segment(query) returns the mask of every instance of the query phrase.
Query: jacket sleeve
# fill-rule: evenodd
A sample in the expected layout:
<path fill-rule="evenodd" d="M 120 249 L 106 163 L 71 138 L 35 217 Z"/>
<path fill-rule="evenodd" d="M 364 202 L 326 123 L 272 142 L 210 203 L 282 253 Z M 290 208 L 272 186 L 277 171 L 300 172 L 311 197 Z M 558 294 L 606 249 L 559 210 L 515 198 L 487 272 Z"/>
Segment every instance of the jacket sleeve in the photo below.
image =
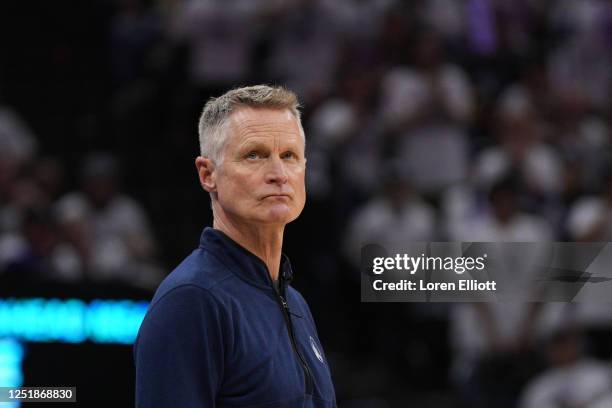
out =
<path fill-rule="evenodd" d="M 141 326 L 134 348 L 136 368 L 136 408 L 161 408 L 172 407 L 195 408 L 214 407 L 223 372 L 224 352 L 224 330 L 219 303 L 210 292 L 196 286 L 188 285 L 172 289 L 151 306 Z"/>

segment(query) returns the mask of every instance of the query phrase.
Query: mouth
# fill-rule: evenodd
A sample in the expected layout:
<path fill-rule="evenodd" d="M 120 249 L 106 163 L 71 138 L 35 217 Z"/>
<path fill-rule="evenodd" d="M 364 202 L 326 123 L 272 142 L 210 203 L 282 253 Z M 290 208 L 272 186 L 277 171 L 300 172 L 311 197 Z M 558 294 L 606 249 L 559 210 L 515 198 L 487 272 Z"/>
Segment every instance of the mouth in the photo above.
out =
<path fill-rule="evenodd" d="M 291 197 L 287 194 L 268 194 L 270 195 L 265 195 L 262 199 L 262 200 L 270 198 L 271 199 L 290 199 Z"/>

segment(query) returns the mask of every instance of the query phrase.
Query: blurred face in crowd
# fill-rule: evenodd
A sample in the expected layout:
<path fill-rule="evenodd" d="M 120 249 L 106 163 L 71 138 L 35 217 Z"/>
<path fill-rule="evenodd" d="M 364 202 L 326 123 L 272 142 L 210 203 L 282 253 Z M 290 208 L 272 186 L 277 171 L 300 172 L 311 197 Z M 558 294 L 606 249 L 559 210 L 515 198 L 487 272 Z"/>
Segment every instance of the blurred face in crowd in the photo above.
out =
<path fill-rule="evenodd" d="M 434 32 L 428 32 L 420 35 L 415 46 L 415 61 L 417 66 L 425 70 L 430 70 L 439 67 L 441 61 L 442 53 L 441 44 L 438 35 Z"/>
<path fill-rule="evenodd" d="M 399 180 L 394 180 L 385 184 L 385 193 L 388 200 L 392 208 L 397 211 L 401 211 L 405 206 L 407 202 L 411 199 L 412 193 L 412 188 L 407 182 Z"/>
<path fill-rule="evenodd" d="M 305 205 L 305 147 L 297 119 L 287 110 L 244 107 L 233 113 L 230 118 L 227 137 L 220 164 L 215 165 L 207 159 L 199 158 L 196 162 L 203 187 L 212 194 L 215 217 L 221 217 L 243 224 L 270 224 L 285 225 L 298 217 Z"/>
<path fill-rule="evenodd" d="M 515 214 L 517 209 L 516 196 L 515 192 L 511 190 L 499 190 L 492 194 L 491 198 L 490 198 L 494 216 L 495 216 L 497 220 L 503 224 L 508 223 L 512 219 Z"/>
<path fill-rule="evenodd" d="M 114 198 L 116 191 L 116 181 L 111 177 L 92 177 L 85 183 L 84 190 L 88 196 L 92 205 L 97 208 L 103 208 Z"/>
<path fill-rule="evenodd" d="M 537 142 L 538 138 L 538 132 L 537 123 L 534 117 L 528 113 L 523 115 L 512 115 L 502 118 L 499 130 L 502 143 L 505 149 L 511 156 L 514 160 L 521 160 Z"/>
<path fill-rule="evenodd" d="M 581 338 L 579 333 L 566 333 L 568 334 L 563 334 L 554 339 L 550 343 L 546 349 L 548 359 L 551 365 L 556 366 L 562 366 L 573 363 L 581 357 L 582 348 L 581 347 Z"/>

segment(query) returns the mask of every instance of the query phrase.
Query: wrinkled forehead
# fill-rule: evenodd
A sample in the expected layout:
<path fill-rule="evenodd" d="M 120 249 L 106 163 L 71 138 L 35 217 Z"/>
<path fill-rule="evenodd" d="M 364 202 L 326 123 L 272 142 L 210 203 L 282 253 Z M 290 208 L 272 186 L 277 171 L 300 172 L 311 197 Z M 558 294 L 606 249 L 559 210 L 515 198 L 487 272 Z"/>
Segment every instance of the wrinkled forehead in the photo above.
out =
<path fill-rule="evenodd" d="M 300 130 L 299 121 L 290 110 L 286 109 L 256 108 L 248 107 L 241 107 L 229 116 L 228 127 L 228 144 L 242 143 L 245 139 L 256 138 L 278 138 L 282 141 L 299 143 L 303 146 L 304 142 Z"/>
<path fill-rule="evenodd" d="M 229 117 L 234 121 L 240 122 L 245 121 L 270 121 L 282 123 L 283 122 L 290 122 L 297 119 L 289 109 L 279 109 L 267 107 L 259 107 L 243 106 L 234 110 Z"/>

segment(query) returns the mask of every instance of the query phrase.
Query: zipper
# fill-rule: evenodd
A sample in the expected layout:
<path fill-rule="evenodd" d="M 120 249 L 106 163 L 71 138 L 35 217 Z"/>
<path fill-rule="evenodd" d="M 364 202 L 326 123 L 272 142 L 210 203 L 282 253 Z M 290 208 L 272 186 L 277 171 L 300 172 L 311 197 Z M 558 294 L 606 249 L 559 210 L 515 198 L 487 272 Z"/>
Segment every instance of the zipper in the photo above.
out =
<path fill-rule="evenodd" d="M 290 315 L 292 314 L 289 308 L 288 304 L 283 295 L 274 290 L 278 302 L 283 314 L 289 334 L 292 347 L 300 362 L 303 369 L 305 378 L 306 394 L 311 396 L 313 393 L 313 381 L 311 372 L 305 360 L 298 350 L 297 344 Z M 281 279 L 279 283 L 279 291 L 284 292 L 284 283 Z"/>

